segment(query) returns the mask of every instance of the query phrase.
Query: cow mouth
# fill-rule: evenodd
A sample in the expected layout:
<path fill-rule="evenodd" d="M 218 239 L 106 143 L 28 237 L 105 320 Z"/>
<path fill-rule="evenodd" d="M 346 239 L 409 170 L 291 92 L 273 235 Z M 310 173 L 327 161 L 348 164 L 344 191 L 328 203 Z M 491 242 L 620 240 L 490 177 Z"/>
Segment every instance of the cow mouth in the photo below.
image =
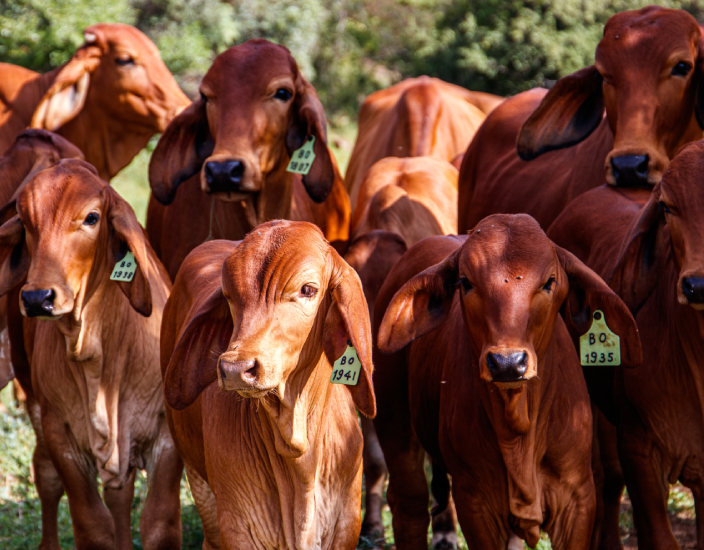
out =
<path fill-rule="evenodd" d="M 226 202 L 233 202 L 244 201 L 251 197 L 254 197 L 257 193 L 253 191 L 249 192 L 243 191 L 213 191 L 209 194 L 211 194 L 219 200 Z"/>
<path fill-rule="evenodd" d="M 523 378 L 511 380 L 512 381 L 505 381 L 494 379 L 491 381 L 500 389 L 518 389 L 525 385 L 531 378 L 522 377 Z"/>

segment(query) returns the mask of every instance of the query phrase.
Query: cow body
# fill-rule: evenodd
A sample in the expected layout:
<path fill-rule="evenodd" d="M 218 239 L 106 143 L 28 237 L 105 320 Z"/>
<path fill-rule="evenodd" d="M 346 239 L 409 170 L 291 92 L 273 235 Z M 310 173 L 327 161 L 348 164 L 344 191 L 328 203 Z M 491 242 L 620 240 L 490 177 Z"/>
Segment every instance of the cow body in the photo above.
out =
<path fill-rule="evenodd" d="M 492 112 L 467 150 L 460 172 L 459 185 L 459 229 L 461 233 L 470 229 L 484 217 L 494 213 L 529 213 L 546 229 L 570 201 L 585 192 L 604 183 L 626 187 L 655 185 L 666 171 L 669 161 L 681 146 L 701 137 L 701 77 L 700 30 L 694 19 L 686 12 L 650 6 L 641 10 L 618 13 L 608 21 L 596 52 L 596 64 L 559 80 L 549 92 L 539 89 L 518 94 Z"/>
<path fill-rule="evenodd" d="M 376 355 L 375 389 L 380 398 L 375 424 L 390 471 L 388 497 L 394 516 L 395 539 L 399 548 L 426 548 L 428 490 L 423 472 L 423 450 L 450 472 L 457 513 L 470 548 L 506 548 L 513 533 L 535 547 L 542 529 L 549 533 L 554 548 L 588 548 L 595 508 L 595 496 L 590 463 L 592 422 L 588 394 L 569 332 L 557 311 L 563 302 L 579 326 L 569 323 L 574 335 L 587 330 L 581 317 L 603 307 L 612 329 L 622 335 L 624 362 L 638 364 L 640 351 L 633 318 L 599 278 L 569 254 L 550 244 L 533 220 L 525 216 L 489 216 L 467 237 L 432 237 L 411 248 L 390 273 L 377 299 L 375 326 L 379 326 L 378 344 L 381 351 L 397 351 L 391 356 Z M 502 369 L 521 354 L 518 378 L 505 376 Z M 573 295 L 589 296 L 579 304 Z M 527 312 L 518 302 L 529 299 Z M 501 307 L 511 307 L 511 317 Z"/>
<path fill-rule="evenodd" d="M 201 245 L 189 255 L 179 272 L 162 327 L 162 365 L 169 423 L 186 467 L 210 547 L 239 548 L 355 548 L 359 534 L 360 516 L 362 439 L 354 406 L 373 416 L 375 408 L 371 384 L 371 338 L 360 281 L 311 224 L 276 221 L 260 226 L 242 242 L 215 241 Z M 329 383 L 335 356 L 342 355 L 348 339 L 352 341 L 363 365 L 359 385 L 346 387 Z M 312 308 L 300 325 L 294 311 L 275 308 L 297 307 L 298 299 L 304 308 Z M 299 285 L 312 280 L 317 292 L 307 298 L 304 284 L 299 298 L 293 299 Z M 319 268 L 333 261 L 333 272 Z M 282 380 L 269 369 L 283 369 Z M 251 371 L 240 370 L 250 357 Z M 283 293 L 285 305 L 278 305 L 278 293 Z M 269 312 L 266 318 L 261 317 L 263 306 Z"/>
<path fill-rule="evenodd" d="M 376 92 L 367 97 L 361 107 L 358 122 L 358 135 L 346 173 L 345 184 L 350 193 L 353 209 L 356 208 L 358 192 L 363 179 L 372 165 L 379 160 L 386 157 L 434 156 L 449 162 L 464 151 L 488 113 L 504 100 L 500 97 L 480 92 L 473 92 L 434 78 L 421 77 L 407 79 L 387 89 Z"/>

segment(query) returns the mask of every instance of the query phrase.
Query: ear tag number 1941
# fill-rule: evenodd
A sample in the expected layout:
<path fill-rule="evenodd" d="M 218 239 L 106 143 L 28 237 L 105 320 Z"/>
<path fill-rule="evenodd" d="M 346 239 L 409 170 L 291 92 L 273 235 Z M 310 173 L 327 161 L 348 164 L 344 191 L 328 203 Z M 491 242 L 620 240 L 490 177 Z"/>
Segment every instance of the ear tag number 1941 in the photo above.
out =
<path fill-rule="evenodd" d="M 133 278 L 136 270 L 137 264 L 131 251 L 128 251 L 124 258 L 116 263 L 109 280 L 123 281 L 130 282 Z"/>
<path fill-rule="evenodd" d="M 286 171 L 304 175 L 308 174 L 314 161 L 316 156 L 313 149 L 315 141 L 315 136 L 308 136 L 302 147 L 298 149 L 293 153 L 289 164 Z"/>
<path fill-rule="evenodd" d="M 357 355 L 356 350 L 352 346 L 350 341 L 348 341 L 348 346 L 341 358 L 334 362 L 332 375 L 330 381 L 332 383 L 350 385 L 356 385 L 358 382 L 361 368 L 361 364 Z"/>
<path fill-rule="evenodd" d="M 593 322 L 588 332 L 580 337 L 580 351 L 581 365 L 584 366 L 596 365 L 601 366 L 617 366 L 621 364 L 620 347 L 620 337 L 611 331 L 608 327 L 602 310 L 595 310 L 593 316 Z"/>

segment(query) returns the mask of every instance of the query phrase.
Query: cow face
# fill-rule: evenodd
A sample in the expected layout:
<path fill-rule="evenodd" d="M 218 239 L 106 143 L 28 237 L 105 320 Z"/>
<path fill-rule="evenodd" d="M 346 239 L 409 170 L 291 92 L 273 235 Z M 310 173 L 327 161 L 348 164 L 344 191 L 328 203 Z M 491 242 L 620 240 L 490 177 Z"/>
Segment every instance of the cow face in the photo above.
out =
<path fill-rule="evenodd" d="M 477 225 L 463 245 L 441 262 L 411 279 L 396 294 L 388 307 L 380 328 L 378 341 L 381 351 L 395 351 L 414 339 L 440 326 L 448 316 L 456 290 L 459 296 L 468 336 L 474 353 L 479 358 L 479 378 L 508 390 L 522 387 L 529 380 L 540 375 L 539 366 L 552 341 L 559 311 L 564 308 L 566 324 L 578 334 L 586 333 L 591 324 L 592 312 L 601 307 L 612 329 L 626 340 L 637 344 L 622 346 L 622 361 L 629 366 L 640 363 L 640 349 L 635 324 L 627 309 L 599 277 L 571 254 L 551 243 L 534 219 L 526 215 L 494 215 L 486 218 Z"/>
<path fill-rule="evenodd" d="M 1 295 L 26 279 L 20 294 L 20 309 L 23 315 L 48 320 L 68 319 L 78 321 L 86 303 L 108 279 L 116 262 L 129 250 L 133 252 L 138 268 L 131 282 L 116 282 L 138 312 L 148 316 L 151 312 L 151 299 L 147 277 L 149 263 L 144 235 L 131 208 L 116 192 L 100 179 L 92 166 L 80 160 L 64 160 L 39 173 L 19 194 L 16 205 L 18 214 L 0 228 L 0 261 L 2 276 Z"/>
<path fill-rule="evenodd" d="M 313 87 L 303 78 L 288 50 L 264 40 L 254 40 L 229 49 L 217 57 L 200 85 L 201 99 L 174 120 L 160 141 L 150 163 L 150 181 L 155 197 L 165 205 L 171 202 L 179 184 L 199 172 L 201 189 L 206 193 L 213 193 L 221 200 L 238 201 L 256 198 L 265 191 L 265 182 L 270 175 L 284 176 L 291 154 L 304 144 L 306 137 L 315 136 L 315 161 L 303 181 L 311 198 L 320 203 L 329 194 L 334 176 L 332 162 L 326 144 L 326 121 L 322 106 Z"/>
<path fill-rule="evenodd" d="M 606 179 L 609 184 L 621 186 L 654 185 L 660 180 L 670 161 L 682 145 L 701 138 L 699 99 L 702 62 L 700 29 L 692 16 L 683 11 L 650 6 L 638 11 L 621 12 L 609 19 L 596 52 L 595 65 L 559 80 L 524 125 L 519 136 L 518 147 L 519 155 L 527 161 L 549 150 L 571 146 L 585 139 L 600 123 L 605 112 L 614 137 L 613 147 L 606 159 Z"/>

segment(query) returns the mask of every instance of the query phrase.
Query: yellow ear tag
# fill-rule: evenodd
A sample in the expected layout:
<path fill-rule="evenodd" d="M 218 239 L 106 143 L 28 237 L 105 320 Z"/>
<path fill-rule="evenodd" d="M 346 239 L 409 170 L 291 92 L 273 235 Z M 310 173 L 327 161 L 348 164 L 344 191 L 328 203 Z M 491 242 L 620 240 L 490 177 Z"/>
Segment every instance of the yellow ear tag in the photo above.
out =
<path fill-rule="evenodd" d="M 352 346 L 350 341 L 348 341 L 348 346 L 341 358 L 336 361 L 333 366 L 333 370 L 330 382 L 336 384 L 355 385 L 358 383 L 361 369 L 361 364 L 357 355 L 356 350 Z"/>
<path fill-rule="evenodd" d="M 621 364 L 620 345 L 620 337 L 611 331 L 608 327 L 605 321 L 605 317 L 602 310 L 596 310 L 593 315 L 593 322 L 588 332 L 580 337 L 580 349 L 581 365 L 586 366 L 594 365 L 605 366 L 617 366 Z"/>
<path fill-rule="evenodd" d="M 135 259 L 131 251 L 128 251 L 124 258 L 116 263 L 109 280 L 124 281 L 128 282 L 133 279 L 137 266 Z"/>
<path fill-rule="evenodd" d="M 287 168 L 288 172 L 296 173 L 304 175 L 308 174 L 314 161 L 316 156 L 313 149 L 313 146 L 315 142 L 315 136 L 308 136 L 303 146 L 295 151 L 292 155 L 290 162 Z"/>

